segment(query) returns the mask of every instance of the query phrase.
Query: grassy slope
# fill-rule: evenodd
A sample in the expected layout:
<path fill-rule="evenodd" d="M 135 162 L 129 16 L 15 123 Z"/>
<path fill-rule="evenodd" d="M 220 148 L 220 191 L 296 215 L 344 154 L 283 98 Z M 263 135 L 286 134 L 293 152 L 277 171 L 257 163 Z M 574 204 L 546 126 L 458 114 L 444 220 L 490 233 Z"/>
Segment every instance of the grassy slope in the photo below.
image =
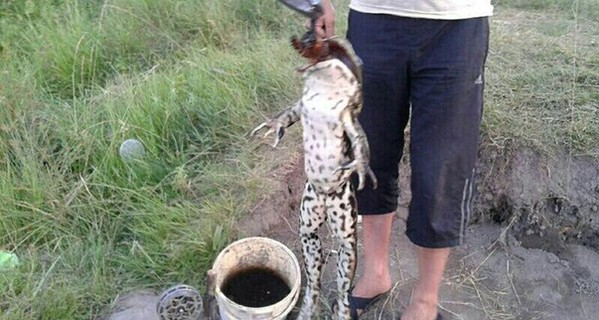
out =
<path fill-rule="evenodd" d="M 266 0 L 240 6 L 238 1 L 100 1 L 5 1 L 0 4 L 0 84 L 0 247 L 17 253 L 23 262 L 17 272 L 0 272 L 0 311 L 3 319 L 87 319 L 95 317 L 124 288 L 144 286 L 165 287 L 181 281 L 200 286 L 206 270 L 215 256 L 229 240 L 228 230 L 235 216 L 246 210 L 260 181 L 250 176 L 247 165 L 234 160 L 245 142 L 244 133 L 260 119 L 257 109 L 269 112 L 285 103 L 296 88 L 291 49 L 286 44 L 294 15 Z M 116 152 L 122 140 L 134 137 L 143 141 L 148 155 L 141 163 L 124 164 Z"/>
<path fill-rule="evenodd" d="M 87 319 L 97 317 L 120 290 L 132 287 L 164 288 L 180 281 L 199 286 L 214 256 L 232 238 L 228 231 L 236 216 L 245 213 L 264 188 L 264 179 L 255 173 L 268 165 L 257 166 L 243 135 L 261 119 L 261 113 L 270 114 L 297 95 L 299 82 L 290 69 L 298 63 L 286 43 L 289 35 L 301 31 L 297 15 L 267 0 L 177 1 L 144 0 L 128 1 L 37 0 L 0 2 L 0 247 L 17 253 L 23 262 L 17 271 L 0 271 L 0 313 L 3 319 Z M 541 6 L 541 1 L 501 1 L 493 21 L 491 52 L 489 56 L 487 102 L 484 124 L 484 142 L 499 146 L 530 146 L 549 153 L 564 146 L 576 152 L 586 152 L 596 145 L 598 135 L 599 65 L 596 53 L 599 28 L 596 21 L 597 1 L 577 1 L 578 9 L 572 10 L 573 1 L 551 1 L 551 7 Z M 141 140 L 149 153 L 142 163 L 125 164 L 117 156 L 120 142 L 133 136 Z M 339 31 L 344 29 L 345 1 L 339 1 Z"/>
<path fill-rule="evenodd" d="M 596 52 L 599 48 L 599 0 L 578 1 L 566 0 L 538 1 L 503 0 L 497 2 L 496 15 L 492 18 L 491 43 L 487 72 L 487 100 L 483 128 L 485 142 L 500 147 L 531 147 L 541 152 L 550 153 L 560 150 L 576 153 L 590 153 L 598 146 L 599 128 L 599 56 Z"/>

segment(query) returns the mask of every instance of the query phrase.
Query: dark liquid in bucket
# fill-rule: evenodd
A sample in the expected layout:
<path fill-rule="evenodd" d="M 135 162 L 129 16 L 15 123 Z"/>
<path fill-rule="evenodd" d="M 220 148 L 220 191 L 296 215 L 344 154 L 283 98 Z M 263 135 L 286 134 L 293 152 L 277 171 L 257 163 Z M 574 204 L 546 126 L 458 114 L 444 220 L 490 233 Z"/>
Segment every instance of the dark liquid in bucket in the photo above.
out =
<path fill-rule="evenodd" d="M 290 292 L 290 288 L 280 276 L 270 269 L 257 267 L 244 269 L 234 273 L 226 278 L 223 283 L 221 290 L 225 296 L 237 304 L 249 307 L 263 307 L 275 304 L 287 296 Z"/>

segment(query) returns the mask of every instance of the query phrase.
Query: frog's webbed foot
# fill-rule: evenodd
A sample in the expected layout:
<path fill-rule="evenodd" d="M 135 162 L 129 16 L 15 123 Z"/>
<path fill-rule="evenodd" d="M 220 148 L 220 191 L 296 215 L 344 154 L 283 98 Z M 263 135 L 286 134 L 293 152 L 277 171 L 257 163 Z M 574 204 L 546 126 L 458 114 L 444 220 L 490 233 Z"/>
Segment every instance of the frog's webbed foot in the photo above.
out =
<path fill-rule="evenodd" d="M 254 136 L 257 132 L 264 128 L 268 128 L 264 135 L 264 138 L 273 133 L 276 133 L 275 141 L 272 147 L 275 148 L 283 137 L 285 133 L 285 126 L 276 118 L 267 121 L 261 124 L 253 130 L 250 134 L 250 136 Z"/>
<path fill-rule="evenodd" d="M 356 160 L 353 160 L 341 166 L 335 170 L 335 173 L 344 170 L 355 170 L 358 175 L 358 190 L 362 190 L 365 185 L 366 177 L 370 178 L 372 182 L 372 188 L 376 190 L 378 183 L 377 179 L 371 168 L 366 163 L 360 162 Z"/>

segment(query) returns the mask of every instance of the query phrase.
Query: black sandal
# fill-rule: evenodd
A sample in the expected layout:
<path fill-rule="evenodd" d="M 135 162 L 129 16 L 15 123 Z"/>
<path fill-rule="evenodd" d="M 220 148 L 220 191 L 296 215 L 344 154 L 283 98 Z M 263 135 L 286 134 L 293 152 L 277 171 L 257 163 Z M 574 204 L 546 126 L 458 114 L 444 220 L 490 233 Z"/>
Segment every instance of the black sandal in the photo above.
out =
<path fill-rule="evenodd" d="M 373 305 L 383 297 L 387 295 L 388 292 L 385 292 L 370 298 L 356 297 L 352 295 L 349 296 L 350 310 L 351 320 L 357 320 L 359 316 L 358 314 L 358 310 L 362 310 L 362 313 L 366 311 L 369 307 Z"/>

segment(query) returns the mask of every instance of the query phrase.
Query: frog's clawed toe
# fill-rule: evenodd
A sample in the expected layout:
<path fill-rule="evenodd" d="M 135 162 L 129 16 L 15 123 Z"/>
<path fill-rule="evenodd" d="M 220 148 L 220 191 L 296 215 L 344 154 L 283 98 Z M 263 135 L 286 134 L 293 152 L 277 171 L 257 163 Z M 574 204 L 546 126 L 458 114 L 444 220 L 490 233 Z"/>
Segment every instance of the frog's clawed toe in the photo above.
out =
<path fill-rule="evenodd" d="M 250 136 L 252 137 L 259 131 L 263 128 L 267 126 L 268 122 L 264 122 L 251 131 Z"/>
<path fill-rule="evenodd" d="M 372 184 L 372 189 L 377 189 L 378 185 L 378 181 L 375 174 L 374 174 L 373 170 L 369 167 L 367 169 L 368 176 L 371 180 Z"/>
<path fill-rule="evenodd" d="M 257 132 L 264 128 L 267 128 L 267 131 L 264 133 L 263 138 L 265 138 L 271 134 L 276 132 L 276 136 L 275 141 L 273 145 L 273 148 L 275 148 L 283 137 L 285 133 L 285 128 L 277 121 L 273 120 L 269 120 L 261 124 L 253 130 L 250 134 L 250 136 L 254 136 Z"/>
<path fill-rule="evenodd" d="M 378 181 L 372 169 L 366 164 L 356 161 L 358 160 L 354 160 L 344 164 L 336 169 L 334 173 L 345 170 L 355 170 L 358 175 L 358 185 L 357 189 L 362 190 L 365 185 L 366 177 L 370 178 L 372 183 L 372 189 L 376 189 L 378 185 Z"/>
<path fill-rule="evenodd" d="M 372 170 L 368 167 L 364 170 L 357 170 L 358 176 L 358 190 L 362 190 L 363 189 L 365 185 L 366 177 L 367 176 L 371 179 L 372 185 L 372 189 L 376 189 L 378 186 L 378 182 Z"/>
<path fill-rule="evenodd" d="M 357 163 L 354 159 L 354 161 L 351 161 L 347 162 L 336 169 L 335 170 L 333 173 L 335 174 L 341 171 L 354 169 L 357 165 Z"/>

